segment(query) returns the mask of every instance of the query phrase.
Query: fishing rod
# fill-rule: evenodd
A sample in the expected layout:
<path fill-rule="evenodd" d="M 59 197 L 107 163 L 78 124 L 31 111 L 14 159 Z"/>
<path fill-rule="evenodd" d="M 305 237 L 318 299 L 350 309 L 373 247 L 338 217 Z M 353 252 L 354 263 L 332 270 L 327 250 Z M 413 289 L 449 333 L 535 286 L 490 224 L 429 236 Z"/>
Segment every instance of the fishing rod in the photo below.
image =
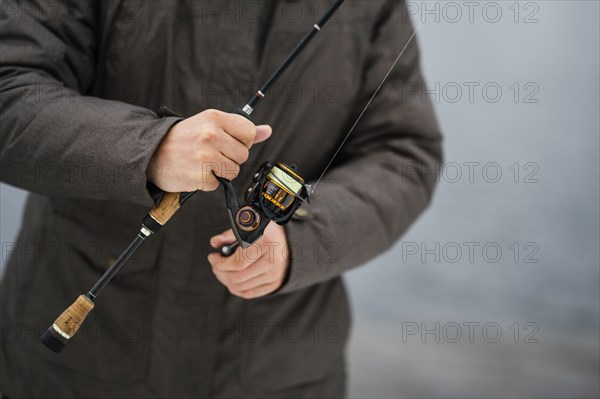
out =
<path fill-rule="evenodd" d="M 231 256 L 239 246 L 246 248 L 260 238 L 271 220 L 284 226 L 302 204 L 309 201 L 310 187 L 299 174 L 297 167 L 293 165 L 265 162 L 258 169 L 245 193 L 246 205 L 240 206 L 237 201 L 235 192 L 231 181 L 215 175 L 224 189 L 229 221 L 237 241 L 220 249 L 222 256 Z M 198 191 L 183 193 L 160 192 L 153 197 L 158 205 L 149 212 L 144 218 L 139 232 L 130 244 L 87 293 L 79 296 L 54 322 L 41 337 L 42 343 L 56 353 L 60 352 L 75 335 L 94 306 L 97 297 L 147 237 L 158 232 L 172 217 L 188 199 Z M 310 42 L 321 30 L 345 0 L 337 0 L 314 25 L 271 76 L 243 108 L 237 108 L 232 112 L 249 119 L 254 110 L 265 97 L 271 87 L 288 68 Z"/>

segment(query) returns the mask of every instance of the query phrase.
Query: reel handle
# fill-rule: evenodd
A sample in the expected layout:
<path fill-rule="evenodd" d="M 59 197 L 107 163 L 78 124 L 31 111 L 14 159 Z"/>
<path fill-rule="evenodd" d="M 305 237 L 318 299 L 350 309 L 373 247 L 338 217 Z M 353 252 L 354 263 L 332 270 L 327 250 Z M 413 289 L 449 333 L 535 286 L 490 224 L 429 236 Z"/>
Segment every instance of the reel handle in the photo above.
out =
<path fill-rule="evenodd" d="M 220 254 L 225 257 L 229 257 L 233 255 L 239 246 L 239 244 L 237 241 L 231 244 L 225 245 L 220 249 Z"/>
<path fill-rule="evenodd" d="M 236 240 L 236 242 L 221 247 L 219 251 L 221 255 L 225 257 L 229 257 L 233 255 L 239 246 L 239 244 Z M 231 113 L 239 115 L 244 117 L 249 120 L 251 120 L 250 115 L 242 109 L 238 107 L 231 112 Z M 224 182 L 219 179 L 221 183 L 225 185 Z"/>

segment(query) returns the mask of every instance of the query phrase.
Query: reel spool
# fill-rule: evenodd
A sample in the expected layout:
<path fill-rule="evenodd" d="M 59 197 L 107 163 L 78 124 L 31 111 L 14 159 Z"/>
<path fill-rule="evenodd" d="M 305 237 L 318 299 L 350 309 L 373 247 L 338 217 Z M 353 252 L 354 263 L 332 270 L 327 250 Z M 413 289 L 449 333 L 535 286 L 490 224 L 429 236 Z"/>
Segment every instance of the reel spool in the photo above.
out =
<path fill-rule="evenodd" d="M 247 248 L 262 236 L 264 230 L 270 221 L 283 225 L 289 222 L 296 210 L 305 202 L 309 202 L 310 187 L 298 173 L 296 166 L 279 163 L 273 165 L 266 161 L 258 169 L 254 175 L 251 183 L 245 194 L 246 205 L 240 207 L 237 201 L 234 189 L 230 181 L 223 178 L 217 177 L 224 189 L 230 222 L 238 244 L 243 248 Z M 236 249 L 238 245 L 228 245 L 222 249 L 222 254 L 229 257 Z"/>

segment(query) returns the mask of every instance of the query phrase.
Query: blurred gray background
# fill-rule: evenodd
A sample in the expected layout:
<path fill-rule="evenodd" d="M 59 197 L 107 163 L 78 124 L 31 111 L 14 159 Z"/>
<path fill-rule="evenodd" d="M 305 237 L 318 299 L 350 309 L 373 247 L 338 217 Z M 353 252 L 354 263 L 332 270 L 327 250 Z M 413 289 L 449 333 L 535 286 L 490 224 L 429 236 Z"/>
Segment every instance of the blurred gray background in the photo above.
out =
<path fill-rule="evenodd" d="M 417 36 L 421 46 L 424 70 L 445 136 L 446 161 L 433 205 L 393 249 L 366 266 L 346 275 L 354 311 L 354 328 L 349 349 L 350 397 L 371 398 L 598 397 L 599 391 L 600 232 L 599 163 L 600 110 L 599 3 L 595 1 L 410 2 L 411 17 L 416 25 L 423 20 Z M 5 243 L 12 242 L 18 230 L 25 192 L 0 184 L 2 264 L 6 261 Z"/>

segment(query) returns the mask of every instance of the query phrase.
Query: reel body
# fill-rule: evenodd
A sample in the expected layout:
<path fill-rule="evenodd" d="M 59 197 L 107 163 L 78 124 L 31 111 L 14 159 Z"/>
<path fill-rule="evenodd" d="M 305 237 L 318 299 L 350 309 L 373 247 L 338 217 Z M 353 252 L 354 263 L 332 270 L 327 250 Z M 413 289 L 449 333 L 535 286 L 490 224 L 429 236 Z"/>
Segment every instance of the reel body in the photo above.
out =
<path fill-rule="evenodd" d="M 309 202 L 310 186 L 305 183 L 303 178 L 298 174 L 296 166 L 279 163 L 274 165 L 269 162 L 265 162 L 261 165 L 253 176 L 252 182 L 245 192 L 246 205 L 240 206 L 237 201 L 235 191 L 230 181 L 221 177 L 217 177 L 224 188 L 230 223 L 238 244 L 243 248 L 247 248 L 261 237 L 269 222 L 272 221 L 283 226 L 290 220 L 297 209 L 305 202 Z M 236 245 L 229 245 L 221 251 L 223 255 L 229 256 L 235 251 Z"/>

